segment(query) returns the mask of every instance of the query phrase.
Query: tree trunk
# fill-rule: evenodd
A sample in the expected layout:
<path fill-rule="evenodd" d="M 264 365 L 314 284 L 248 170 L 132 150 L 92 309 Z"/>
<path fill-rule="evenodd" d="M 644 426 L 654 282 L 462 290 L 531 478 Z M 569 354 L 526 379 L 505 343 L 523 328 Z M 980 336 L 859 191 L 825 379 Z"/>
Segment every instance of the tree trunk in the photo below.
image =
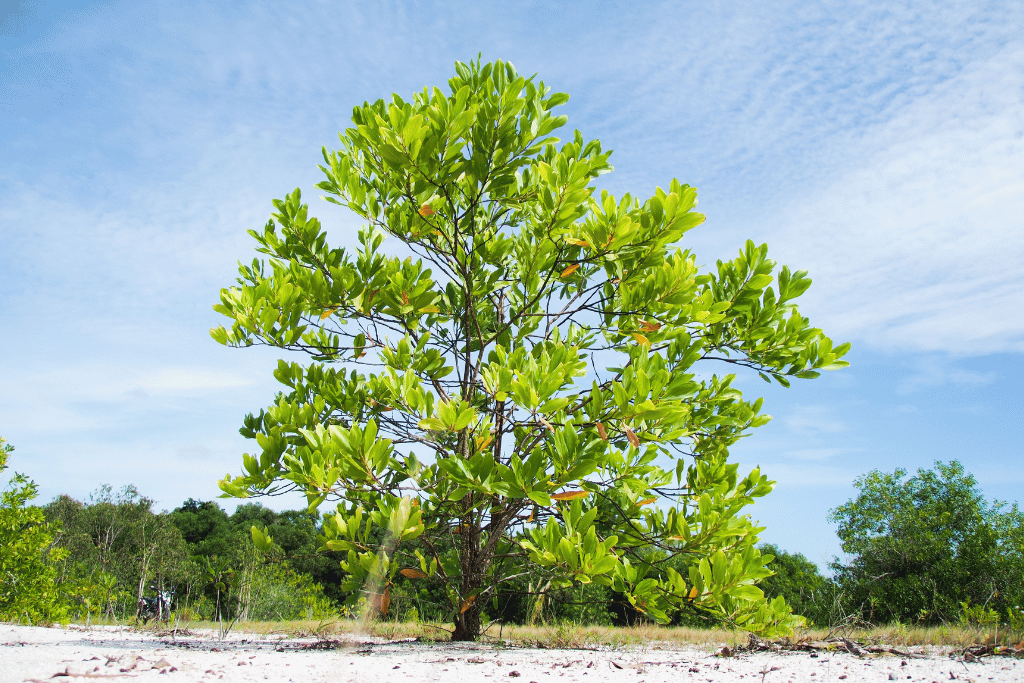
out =
<path fill-rule="evenodd" d="M 455 616 L 455 629 L 452 637 L 452 641 L 477 641 L 481 630 L 481 604 L 476 602 L 483 583 L 483 578 L 489 562 L 480 545 L 481 533 L 478 520 L 470 513 L 463 516 L 461 528 L 461 562 L 462 578 L 460 592 L 464 601 Z"/>
<path fill-rule="evenodd" d="M 455 629 L 452 635 L 452 641 L 477 641 L 481 632 L 481 615 L 482 607 L 474 602 L 465 612 L 457 615 L 454 625 Z"/>

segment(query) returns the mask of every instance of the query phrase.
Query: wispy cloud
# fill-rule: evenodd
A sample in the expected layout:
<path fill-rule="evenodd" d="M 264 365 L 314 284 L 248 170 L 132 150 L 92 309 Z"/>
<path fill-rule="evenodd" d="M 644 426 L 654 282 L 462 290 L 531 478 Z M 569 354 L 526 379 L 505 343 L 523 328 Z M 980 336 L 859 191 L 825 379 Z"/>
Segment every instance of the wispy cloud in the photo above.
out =
<path fill-rule="evenodd" d="M 958 367 L 954 361 L 933 356 L 920 361 L 913 372 L 899 383 L 897 390 L 901 395 L 946 386 L 981 387 L 991 384 L 997 379 L 997 373 L 993 371 L 976 371 Z"/>
<path fill-rule="evenodd" d="M 1014 45 L 922 95 L 885 125 L 865 130 L 863 159 L 810 196 L 795 197 L 785 208 L 786 227 L 776 242 L 776 253 L 819 275 L 808 296 L 807 310 L 835 335 L 890 349 L 941 351 L 962 355 L 1024 350 L 1024 317 L 1009 312 L 1024 310 L 1024 183 L 1024 48 Z"/>
<path fill-rule="evenodd" d="M 820 462 L 828 460 L 855 452 L 857 449 L 846 448 L 842 447 L 827 447 L 823 448 L 808 448 L 792 450 L 785 452 L 784 455 L 792 459 L 803 461 L 816 461 Z"/>
<path fill-rule="evenodd" d="M 824 405 L 798 405 L 782 418 L 783 423 L 789 431 L 797 435 L 806 436 L 811 435 L 836 434 L 846 431 L 847 427 L 846 422 L 837 414 L 839 410 L 836 406 Z"/>
<path fill-rule="evenodd" d="M 776 482 L 778 487 L 848 487 L 858 474 L 855 470 L 841 466 L 810 462 L 790 463 L 774 461 L 766 461 L 759 464 L 761 474 Z M 740 463 L 740 472 L 747 472 L 755 466 Z"/>

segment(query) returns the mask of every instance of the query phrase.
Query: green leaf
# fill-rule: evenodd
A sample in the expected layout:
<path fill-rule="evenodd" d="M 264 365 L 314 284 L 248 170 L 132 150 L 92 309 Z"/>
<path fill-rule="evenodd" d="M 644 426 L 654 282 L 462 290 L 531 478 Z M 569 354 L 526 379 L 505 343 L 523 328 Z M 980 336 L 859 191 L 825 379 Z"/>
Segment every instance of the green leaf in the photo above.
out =
<path fill-rule="evenodd" d="M 552 504 L 551 496 L 547 493 L 542 491 L 528 491 L 526 495 L 533 502 L 543 507 L 550 507 Z"/>
<path fill-rule="evenodd" d="M 752 289 L 759 290 L 763 289 L 771 283 L 773 279 L 771 275 L 765 274 L 752 276 L 747 283 L 747 288 Z"/>

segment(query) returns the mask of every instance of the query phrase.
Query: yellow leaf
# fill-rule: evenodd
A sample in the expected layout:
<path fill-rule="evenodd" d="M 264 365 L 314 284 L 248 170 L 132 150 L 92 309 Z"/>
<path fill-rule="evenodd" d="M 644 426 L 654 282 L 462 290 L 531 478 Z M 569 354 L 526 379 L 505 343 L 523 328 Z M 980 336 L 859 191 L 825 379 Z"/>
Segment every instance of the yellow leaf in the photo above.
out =
<path fill-rule="evenodd" d="M 429 305 L 419 309 L 419 313 L 439 313 L 440 311 L 438 307 L 433 305 Z"/>
<path fill-rule="evenodd" d="M 642 326 L 642 330 L 646 332 L 650 332 L 659 330 L 663 326 L 659 323 L 652 323 L 641 319 Z"/>
<path fill-rule="evenodd" d="M 572 238 L 566 238 L 566 243 L 572 244 L 578 246 L 586 247 L 590 244 L 584 240 Z"/>
<path fill-rule="evenodd" d="M 688 597 L 690 600 L 694 599 L 697 597 L 698 593 L 696 586 L 693 586 L 690 591 Z"/>
<path fill-rule="evenodd" d="M 429 204 L 424 204 L 419 208 L 418 212 L 421 216 L 426 217 L 433 215 L 435 212 Z"/>
<path fill-rule="evenodd" d="M 404 305 L 408 305 L 409 303 L 409 297 L 407 293 L 402 291 L 401 296 Z"/>
<path fill-rule="evenodd" d="M 475 601 L 476 597 L 477 596 L 473 595 L 464 600 L 460 608 L 460 614 L 465 612 L 472 606 Z"/>
<path fill-rule="evenodd" d="M 427 577 L 427 574 L 418 569 L 412 568 L 404 568 L 398 571 L 400 574 L 408 578 L 414 579 L 423 578 Z"/>
<path fill-rule="evenodd" d="M 585 491 L 569 491 L 552 494 L 550 497 L 554 500 L 562 501 L 569 500 L 573 500 L 583 498 L 589 495 L 589 492 Z"/>
<path fill-rule="evenodd" d="M 638 332 L 635 332 L 631 334 L 638 344 L 645 345 L 650 345 L 651 343 L 649 339 L 644 335 Z"/>
<path fill-rule="evenodd" d="M 552 434 L 555 431 L 552 425 L 544 418 L 539 416 L 539 420 L 542 425 L 544 425 Z"/>
<path fill-rule="evenodd" d="M 333 308 L 325 310 L 321 315 L 320 318 L 322 320 L 329 318 L 338 309 L 334 308 Z"/>
<path fill-rule="evenodd" d="M 607 441 L 608 437 L 607 431 L 605 427 L 602 422 L 597 422 L 596 425 L 598 433 L 602 440 Z"/>
<path fill-rule="evenodd" d="M 482 437 L 476 440 L 477 446 L 477 451 L 483 451 L 487 446 L 491 444 L 493 440 L 492 436 L 488 435 L 486 438 Z"/>
<path fill-rule="evenodd" d="M 627 426 L 624 430 L 628 440 L 631 445 L 635 447 L 639 448 L 640 444 L 639 440 L 633 430 L 628 427 Z"/>
<path fill-rule="evenodd" d="M 370 404 L 371 408 L 385 412 L 392 411 L 394 408 L 380 403 L 370 398 Z"/>
<path fill-rule="evenodd" d="M 637 506 L 641 506 L 656 502 L 657 498 L 649 498 L 637 502 Z"/>
<path fill-rule="evenodd" d="M 559 277 L 566 277 L 574 273 L 581 265 L 577 263 L 578 264 L 573 264 L 564 269 L 561 273 Z"/>

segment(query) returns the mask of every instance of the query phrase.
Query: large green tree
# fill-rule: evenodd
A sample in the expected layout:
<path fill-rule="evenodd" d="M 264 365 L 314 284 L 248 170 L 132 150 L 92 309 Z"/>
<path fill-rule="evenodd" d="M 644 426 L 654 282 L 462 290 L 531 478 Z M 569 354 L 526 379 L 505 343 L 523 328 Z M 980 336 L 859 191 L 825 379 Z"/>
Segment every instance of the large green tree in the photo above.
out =
<path fill-rule="evenodd" d="M 847 561 L 832 563 L 836 578 L 851 607 L 873 622 L 891 621 L 937 623 L 956 620 L 965 601 L 996 608 L 1001 614 L 1024 598 L 1024 518 L 1015 505 L 989 504 L 977 487 L 976 479 L 957 460 L 947 464 L 937 461 L 933 470 L 920 469 L 912 477 L 902 468 L 886 474 L 875 469 L 854 481 L 858 496 L 830 512 L 830 520 L 838 525 L 838 532 Z"/>
<path fill-rule="evenodd" d="M 326 547 L 348 553 L 343 565 L 351 587 L 365 586 L 371 603 L 385 612 L 397 581 L 437 581 L 444 585 L 457 640 L 478 637 L 486 598 L 533 562 L 555 589 L 592 581 L 610 585 L 639 610 L 662 622 L 681 609 L 700 610 L 754 631 L 787 630 L 793 622 L 783 599 L 768 603 L 754 583 L 770 573 L 755 545 L 759 528 L 741 511 L 773 486 L 757 469 L 742 477 L 727 450 L 750 429 L 767 423 L 760 400 L 744 400 L 731 375 L 710 374 L 709 365 L 748 369 L 784 383 L 842 365 L 848 345 L 837 346 L 799 314 L 793 302 L 811 283 L 804 272 L 776 271 L 765 247 L 748 242 L 737 258 L 702 273 L 693 254 L 674 246 L 705 218 L 695 211 L 696 189 L 674 180 L 645 201 L 595 192 L 596 177 L 611 170 L 609 153 L 577 132 L 564 144 L 551 134 L 567 121 L 554 110 L 568 99 L 503 62 L 458 64 L 447 93 L 437 88 L 356 107 L 338 151 L 323 150 L 326 200 L 351 210 L 363 221 L 354 250 L 328 247 L 325 230 L 295 191 L 280 201 L 263 231 L 249 231 L 267 260 L 241 266 L 238 286 L 222 290 L 217 310 L 232 321 L 210 333 L 227 346 L 268 345 L 310 353 L 309 365 L 281 361 L 274 375 L 286 388 L 269 408 L 246 418 L 242 432 L 260 447 L 245 458 L 243 475 L 220 482 L 225 494 L 241 497 L 301 489 L 314 509 L 328 499 L 339 502 L 324 524 Z M 691 559 L 687 572 L 654 572 L 666 558 L 681 554 Z M 400 243 L 390 254 L 381 250 L 387 235 Z"/>

